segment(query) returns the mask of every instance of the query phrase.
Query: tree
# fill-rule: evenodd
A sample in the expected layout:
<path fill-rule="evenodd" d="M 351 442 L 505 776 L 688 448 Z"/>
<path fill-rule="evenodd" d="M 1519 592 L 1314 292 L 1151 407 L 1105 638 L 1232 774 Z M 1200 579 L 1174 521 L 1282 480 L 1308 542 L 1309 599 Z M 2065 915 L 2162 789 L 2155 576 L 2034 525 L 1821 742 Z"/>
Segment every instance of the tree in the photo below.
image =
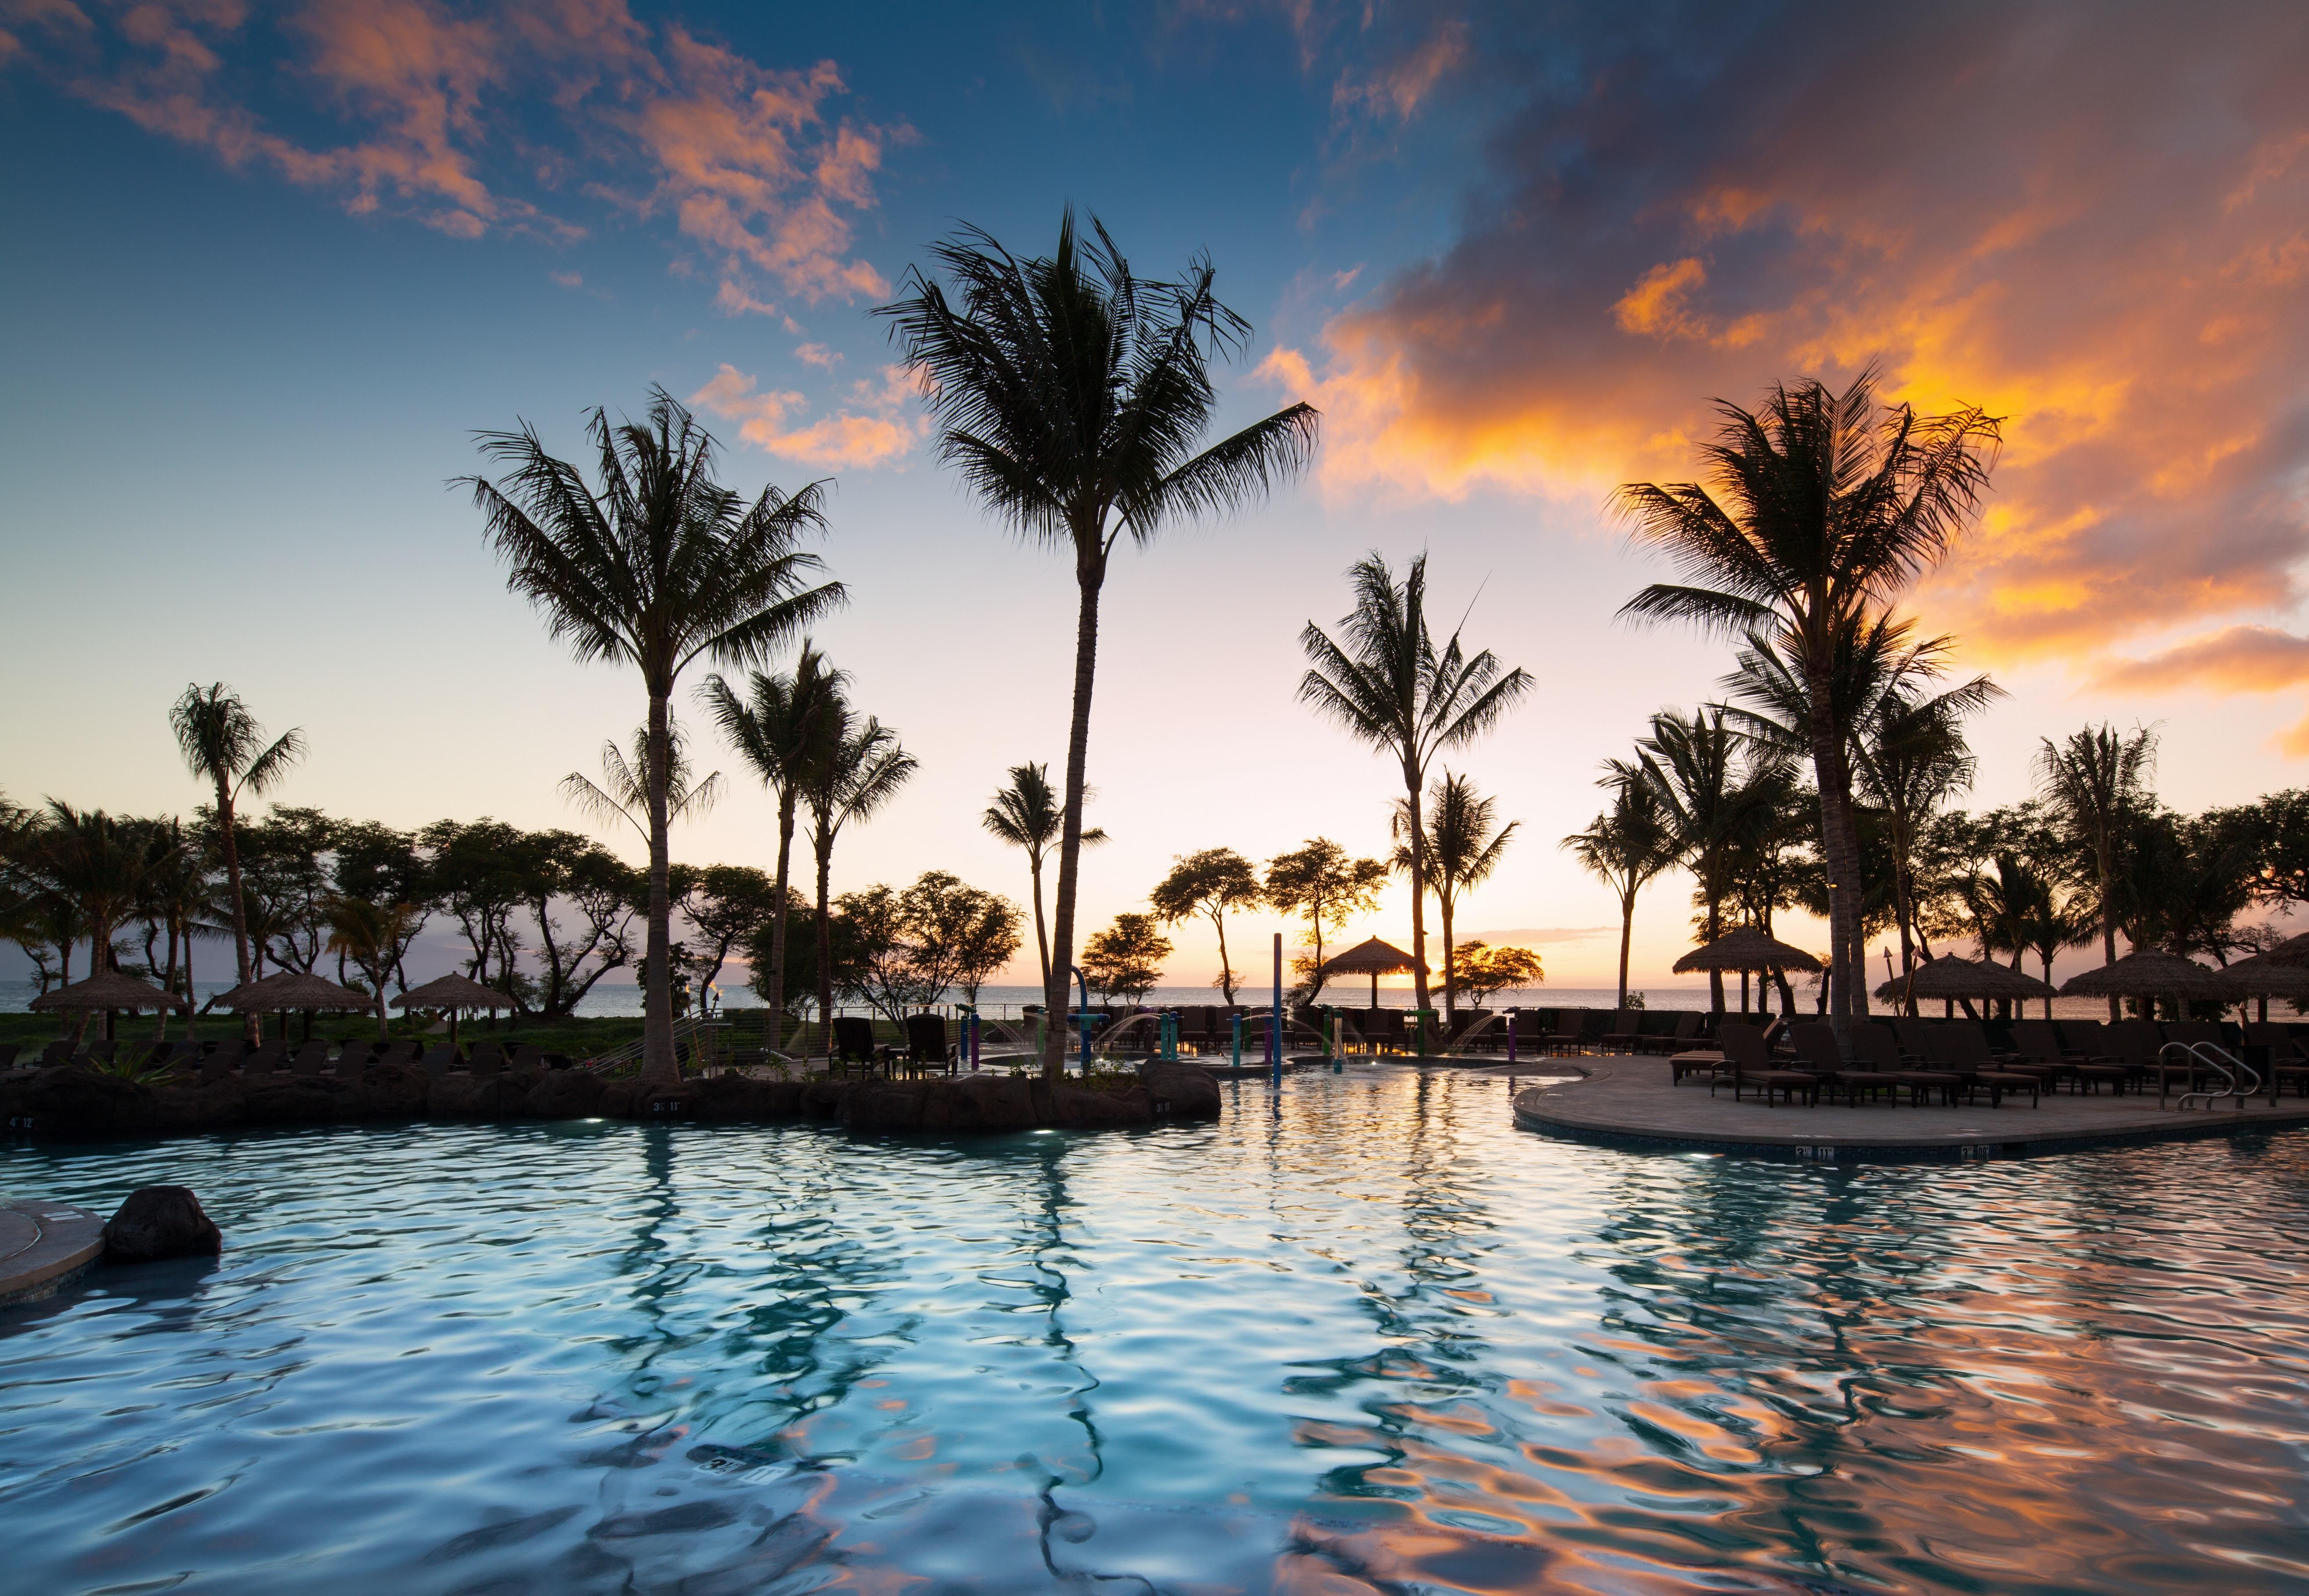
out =
<path fill-rule="evenodd" d="M 1341 929 L 1355 915 L 1375 909 L 1389 873 L 1388 864 L 1377 859 L 1353 859 L 1335 841 L 1320 837 L 1309 839 L 1302 848 L 1270 859 L 1264 885 L 1267 902 L 1279 913 L 1306 917 L 1313 952 L 1299 967 L 1308 976 L 1304 1002 L 1311 1003 L 1322 990 L 1325 932 Z"/>
<path fill-rule="evenodd" d="M 1460 984 L 1479 1006 L 1502 991 L 1526 989 L 1541 984 L 1545 979 L 1541 958 L 1535 950 L 1519 947 L 1492 948 L 1480 941 L 1471 941 L 1458 950 L 1458 977 Z M 1624 974 L 1621 1006 L 1625 1007 Z"/>
<path fill-rule="evenodd" d="M 1266 896 L 1253 864 L 1233 850 L 1221 847 L 1201 850 L 1189 855 L 1175 857 L 1174 867 L 1150 894 L 1150 906 L 1158 920 L 1171 925 L 1198 913 L 1206 915 L 1215 928 L 1222 967 L 1217 981 L 1228 1006 L 1234 1003 L 1237 983 L 1230 963 L 1223 922 L 1226 912 L 1257 906 Z"/>
<path fill-rule="evenodd" d="M 765 872 L 754 867 L 715 865 L 698 871 L 695 887 L 684 898 L 684 915 L 711 953 L 710 959 L 701 951 L 700 989 L 713 984 L 731 950 L 768 930 L 775 948 L 780 889 Z"/>
<path fill-rule="evenodd" d="M 882 884 L 843 895 L 835 903 L 857 953 L 859 993 L 893 1022 L 902 1022 L 908 1011 L 938 1002 L 953 986 L 964 986 L 972 1002 L 986 974 L 1006 962 L 1019 948 L 1020 910 L 1007 900 L 969 885 L 947 872 L 930 870 L 902 891 Z"/>
<path fill-rule="evenodd" d="M 340 894 L 327 905 L 328 950 L 338 954 L 342 978 L 343 964 L 348 960 L 359 971 L 373 1001 L 381 1039 L 390 1036 L 386 993 L 388 981 L 423 923 L 422 912 L 408 903 L 380 902 Z"/>
<path fill-rule="evenodd" d="M 1251 328 L 1215 299 L 1211 261 L 1197 256 L 1176 282 L 1138 278 L 1094 217 L 1089 242 L 1079 241 L 1069 209 L 1051 256 L 1017 258 L 983 230 L 966 228 L 930 251 L 945 283 L 910 268 L 904 298 L 882 308 L 938 427 L 939 452 L 987 507 L 1025 537 L 1072 554 L 1078 595 L 1074 680 L 1050 959 L 1043 976 L 1047 1011 L 1063 1013 L 1072 952 L 1100 599 L 1114 543 L 1126 533 L 1142 547 L 1169 521 L 1239 507 L 1306 464 L 1316 442 L 1318 418 L 1312 407 L 1296 403 L 1196 453 L 1219 403 L 1209 365 L 1242 349 Z M 1045 1044 L 1045 1073 L 1055 1081 L 1063 1071 L 1064 1039 L 1054 1027 Z"/>
<path fill-rule="evenodd" d="M 406 992 L 405 957 L 429 918 L 436 897 L 431 873 L 414 836 L 375 822 L 340 822 L 333 829 L 328 874 L 333 891 L 325 907 L 332 935 L 329 948 L 339 955 L 341 983 L 346 960 L 359 967 L 376 998 L 382 1036 L 388 1026 L 385 988 L 393 979 Z"/>
<path fill-rule="evenodd" d="M 1573 849 L 1584 868 L 1604 880 L 1617 896 L 1623 922 L 1619 962 L 1618 1008 L 1627 1007 L 1632 920 L 1637 896 L 1645 883 L 1676 861 L 1675 840 L 1653 785 L 1642 779 L 1611 777 L 1603 784 L 1612 790 L 1611 806 L 1597 815 L 1586 830 L 1565 837 L 1561 846 Z"/>
<path fill-rule="evenodd" d="M 435 850 L 431 868 L 439 899 L 458 922 L 471 953 L 464 973 L 477 983 L 506 992 L 510 1009 L 517 976 L 518 938 L 510 919 L 524 900 L 523 885 L 515 863 L 523 835 L 515 827 L 485 817 L 470 824 L 444 820 L 428 826 L 419 834 L 421 844 Z"/>
<path fill-rule="evenodd" d="M 1481 797 L 1466 777 L 1448 771 L 1431 787 L 1432 809 L 1426 821 L 1426 856 L 1421 874 L 1437 899 L 1444 940 L 1444 1008 L 1447 1022 L 1455 1012 L 1454 919 L 1457 899 L 1492 874 L 1519 821 L 1495 830 L 1496 800 Z M 1391 828 L 1397 845 L 1392 863 L 1409 874 L 1414 862 L 1409 840 L 1414 819 L 1406 803 L 1397 800 Z"/>
<path fill-rule="evenodd" d="M 1043 909 L 1043 868 L 1050 846 L 1061 838 L 1065 825 L 1065 812 L 1047 778 L 1047 764 L 1025 763 L 1009 768 L 1007 785 L 997 791 L 982 820 L 985 828 L 1000 839 L 1026 852 L 1042 985 L 1046 993 L 1051 988 L 1051 959 Z M 1102 827 L 1081 830 L 1077 841 L 1080 846 L 1096 846 L 1109 839 Z"/>
<path fill-rule="evenodd" d="M 1160 932 L 1157 920 L 1150 914 L 1127 913 L 1118 915 L 1109 927 L 1085 941 L 1081 967 L 1086 984 L 1094 991 L 1129 1004 L 1139 1003 L 1161 980 L 1163 961 L 1172 952 L 1172 943 Z"/>
<path fill-rule="evenodd" d="M 740 699 L 719 675 L 707 677 L 705 699 L 725 735 L 774 796 L 778 817 L 777 860 L 765 950 L 767 963 L 755 965 L 755 984 L 768 1010 L 767 1035 L 782 1040 L 786 1001 L 791 846 L 800 800 L 826 751 L 848 682 L 846 673 L 829 668 L 823 655 L 805 638 L 792 671 L 782 674 L 751 673 L 747 698 Z"/>
<path fill-rule="evenodd" d="M 2154 729 L 2140 727 L 2125 737 L 2106 724 L 2079 730 L 2060 745 L 2041 738 L 2036 762 L 2040 796 L 2077 846 L 2090 857 L 2106 963 L 2114 963 L 2119 913 L 2116 877 L 2118 845 L 2126 827 L 2150 799 L 2158 740 Z M 2109 1017 L 2114 1020 L 2122 1014 L 2118 998 L 2109 997 Z"/>
<path fill-rule="evenodd" d="M 835 969 L 830 890 L 831 857 L 838 835 L 849 822 L 868 820 L 889 802 L 917 770 L 917 760 L 903 749 L 897 733 L 869 715 L 860 719 L 845 702 L 837 707 L 828 729 L 824 758 L 813 768 L 804 798 L 811 816 L 811 839 L 816 865 L 815 963 L 817 974 L 817 1008 L 830 1056 L 833 1045 L 831 1024 Z"/>
<path fill-rule="evenodd" d="M 633 961 L 629 922 L 645 897 L 638 874 L 596 841 L 558 829 L 524 834 L 518 842 L 515 867 L 523 898 L 537 933 L 538 971 L 534 980 L 535 1011 L 545 1019 L 566 1018 L 601 976 Z M 557 902 L 575 913 L 575 924 L 566 927 L 554 911 Z M 513 984 L 517 1002 L 527 996 L 527 984 Z"/>
<path fill-rule="evenodd" d="M 837 914 L 830 922 L 830 967 L 826 984 L 832 992 L 846 1000 L 856 995 L 862 985 L 862 960 L 847 923 Z M 819 982 L 814 937 L 791 941 L 787 976 L 791 992 L 788 1011 L 802 1015 L 812 1011 Z M 771 963 L 768 927 L 759 927 L 743 946 L 747 962 L 754 972 L 753 989 L 766 1001 L 765 984 Z M 788 920 L 808 920 L 813 912 L 809 899 L 789 889 Z"/>
<path fill-rule="evenodd" d="M 1723 906 L 1735 895 L 1734 866 L 1743 843 L 1773 822 L 1773 811 L 1787 787 L 1784 759 L 1726 725 L 1727 708 L 1717 704 L 1688 717 L 1671 708 L 1652 716 L 1649 735 L 1638 741 L 1636 759 L 1606 761 L 1607 781 L 1648 785 L 1667 822 L 1677 862 L 1692 872 L 1699 915 L 1696 926 L 1703 941 L 1712 941 L 1725 932 Z M 1725 1011 L 1722 974 L 1710 972 L 1711 1008 L 1719 1014 Z"/>
<path fill-rule="evenodd" d="M 1416 557 L 1398 584 L 1382 557 L 1373 552 L 1348 570 L 1355 606 L 1340 621 L 1344 645 L 1309 621 L 1301 642 L 1311 666 L 1302 679 L 1299 698 L 1397 763 L 1404 785 L 1404 812 L 1413 895 L 1413 961 L 1417 1007 L 1430 1008 L 1424 914 L 1429 846 L 1421 801 L 1430 759 L 1444 750 L 1466 745 L 1492 726 L 1532 688 L 1532 680 L 1521 668 L 1505 671 L 1488 650 L 1466 656 L 1456 630 L 1439 652 L 1425 614 L 1426 556 Z"/>
<path fill-rule="evenodd" d="M 51 797 L 30 843 L 30 869 L 48 889 L 74 904 L 91 944 L 91 976 L 105 973 L 112 965 L 112 933 L 134 906 L 156 861 L 149 824 L 110 815 L 102 811 L 80 809 Z M 89 1014 L 82 1011 L 73 1033 L 75 1043 L 84 1032 Z"/>
<path fill-rule="evenodd" d="M 171 709 L 171 725 L 182 753 L 194 776 L 211 783 L 236 955 L 237 981 L 243 985 L 254 978 L 236 827 L 237 805 L 242 798 L 263 796 L 279 784 L 306 751 L 301 729 L 294 728 L 270 742 L 241 698 L 227 685 L 217 681 L 205 689 L 190 683 Z M 250 1038 L 256 1037 L 257 1017 L 251 1013 L 246 1021 Z"/>
<path fill-rule="evenodd" d="M 1978 507 L 1987 487 L 2001 423 L 1976 407 L 1922 418 L 1907 405 L 1877 406 L 1873 369 L 1862 371 L 1840 395 L 1816 380 L 1774 386 L 1759 412 L 1717 401 L 1722 428 L 1700 454 L 1708 483 L 1627 483 L 1615 497 L 1638 541 L 1665 551 L 1685 580 L 1646 586 L 1620 612 L 1640 621 L 1685 621 L 1718 635 L 1769 641 L 1804 681 L 1805 728 L 1819 798 L 1822 851 L 1830 879 L 1830 1014 L 1841 1033 L 1864 1011 L 1864 952 L 1858 890 L 1861 863 L 1848 757 L 1854 731 L 1833 687 L 1838 642 L 1853 623 L 1886 610 L 1898 593 L 1939 559 Z"/>
<path fill-rule="evenodd" d="M 815 483 L 789 497 L 767 487 L 750 506 L 714 481 L 715 443 L 663 389 L 653 389 L 647 423 L 611 425 L 597 407 L 586 428 L 597 457 L 598 487 L 588 487 L 579 468 L 549 455 L 533 429 L 479 434 L 482 455 L 508 469 L 497 481 L 466 477 L 497 554 L 509 567 L 508 585 L 545 613 L 549 637 L 567 643 L 581 661 L 622 661 L 641 673 L 648 705 L 646 745 L 640 764 L 649 848 L 643 1078 L 657 1083 L 679 1080 L 671 1016 L 670 854 L 670 700 L 681 672 L 702 656 L 732 666 L 754 663 L 843 601 L 839 583 L 808 585 L 820 562 L 797 546 L 801 534 L 824 527 L 820 490 Z"/>

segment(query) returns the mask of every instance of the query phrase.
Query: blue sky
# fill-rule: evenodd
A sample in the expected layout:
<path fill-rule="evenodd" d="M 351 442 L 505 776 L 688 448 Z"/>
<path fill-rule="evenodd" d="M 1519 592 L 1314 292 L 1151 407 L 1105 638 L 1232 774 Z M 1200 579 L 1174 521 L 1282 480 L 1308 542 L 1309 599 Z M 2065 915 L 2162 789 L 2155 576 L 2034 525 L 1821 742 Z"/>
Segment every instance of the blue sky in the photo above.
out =
<path fill-rule="evenodd" d="M 935 466 L 869 307 L 957 221 L 1038 249 L 1068 202 L 1101 214 L 1143 271 L 1207 249 L 1258 339 L 1228 380 L 1227 421 L 1307 397 L 1327 412 L 1317 472 L 1266 506 L 1121 560 L 1112 584 L 1092 762 L 1101 819 L 1118 837 L 1085 875 L 1088 918 L 1135 906 L 1172 854 L 1223 843 L 1263 858 L 1319 831 L 1377 852 L 1389 790 L 1385 767 L 1294 707 L 1298 626 L 1343 608 L 1342 568 L 1366 549 L 1433 554 L 1439 602 L 1542 689 L 1466 766 L 1525 824 L 1521 845 L 1462 926 L 1539 933 L 1560 981 L 1608 969 L 1610 899 L 1552 846 L 1594 811 L 1593 771 L 1659 706 L 1711 695 L 1721 648 L 1614 626 L 1611 613 L 1653 570 L 1601 514 L 1613 481 L 1677 473 L 1715 395 L 1879 359 L 1894 390 L 1926 404 L 1973 398 L 2013 417 L 1991 516 L 1917 603 L 2014 692 L 1979 728 L 1985 803 L 2021 796 L 2035 739 L 2102 717 L 2165 723 L 2166 796 L 2188 808 L 2298 782 L 2309 655 L 2299 620 L 2309 126 L 2296 100 L 2303 25 L 2286 7 L 2232 7 L 2210 27 L 2054 5 L 1859 20 L 1826 8 L 852 7 L 635 8 L 610 0 L 104 5 L 20 0 L 0 18 L 0 284 L 2 529 L 0 789 L 151 813 L 196 801 L 166 737 L 165 706 L 188 679 L 231 681 L 270 724 L 306 726 L 315 751 L 285 798 L 411 826 L 446 814 L 575 826 L 553 785 L 640 715 L 631 680 L 568 663 L 504 585 L 453 478 L 477 468 L 471 434 L 523 417 L 573 450 L 585 407 L 640 410 L 653 383 L 699 405 L 739 485 L 835 480 L 827 561 L 857 595 L 823 639 L 924 760 L 914 791 L 837 860 L 842 885 L 945 869 L 1020 894 L 1019 871 L 975 823 L 1005 765 L 1061 756 L 1073 595 L 1066 569 L 991 526 Z M 676 840 L 684 858 L 765 863 L 766 805 L 745 792 Z M 1683 942 L 1682 889 L 1662 887 L 1639 920 L 1639 978 L 1657 982 Z M 1183 929 L 1176 976 L 1198 977 L 1208 950 Z M 1368 929 L 1405 934 L 1398 902 Z"/>

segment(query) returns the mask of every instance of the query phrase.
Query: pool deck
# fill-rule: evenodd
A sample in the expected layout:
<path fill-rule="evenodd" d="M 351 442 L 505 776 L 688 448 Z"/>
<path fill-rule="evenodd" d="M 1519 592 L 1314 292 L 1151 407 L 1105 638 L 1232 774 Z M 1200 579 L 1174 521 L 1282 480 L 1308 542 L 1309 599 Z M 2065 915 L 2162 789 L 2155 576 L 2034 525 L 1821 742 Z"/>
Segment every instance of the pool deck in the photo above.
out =
<path fill-rule="evenodd" d="M 0 1305 L 48 1296 L 94 1264 L 103 1251 L 102 1218 L 68 1203 L 33 1200 L 0 1202 Z"/>
<path fill-rule="evenodd" d="M 2037 1108 L 2011 1097 L 2002 1106 L 1913 1106 L 1765 1104 L 1751 1097 L 1736 1103 L 1726 1089 L 1711 1096 L 1699 1077 L 1673 1087 L 1665 1058 L 1579 1059 L 1583 1079 L 1530 1087 L 1516 1093 L 1512 1107 L 1518 1125 L 1615 1145 L 1745 1153 L 1804 1160 L 1964 1161 L 2309 1126 L 2309 1099 L 2293 1098 L 2278 1106 L 2259 1097 L 2242 1108 L 2177 1110 L 2140 1096 L 2048 1094 Z"/>

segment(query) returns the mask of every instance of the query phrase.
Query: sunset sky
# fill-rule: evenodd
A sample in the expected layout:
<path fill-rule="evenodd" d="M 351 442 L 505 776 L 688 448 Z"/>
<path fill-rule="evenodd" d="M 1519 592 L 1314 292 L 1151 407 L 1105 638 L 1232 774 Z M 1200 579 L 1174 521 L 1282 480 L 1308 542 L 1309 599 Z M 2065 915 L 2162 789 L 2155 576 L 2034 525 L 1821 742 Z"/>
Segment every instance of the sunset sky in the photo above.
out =
<path fill-rule="evenodd" d="M 653 383 L 692 403 L 722 439 L 733 484 L 835 482 L 825 559 L 854 595 L 819 638 L 923 764 L 910 793 L 836 855 L 838 888 L 943 868 L 1024 899 L 1024 869 L 977 822 L 1007 764 L 1063 758 L 1074 603 L 1070 569 L 993 525 L 940 469 L 872 308 L 958 222 L 1045 250 L 1067 203 L 1097 213 L 1146 274 L 1207 251 L 1256 340 L 1225 377 L 1229 423 L 1305 398 L 1325 412 L 1316 470 L 1268 503 L 1116 561 L 1092 742 L 1094 816 L 1117 839 L 1086 861 L 1085 919 L 1139 906 L 1173 854 L 1224 844 L 1262 860 L 1320 832 L 1372 854 L 1384 845 L 1389 767 L 1296 706 L 1300 627 L 1345 608 L 1344 568 L 1367 550 L 1432 556 L 1437 617 L 1535 675 L 1539 689 L 1498 734 L 1454 759 L 1522 824 L 1501 874 L 1461 912 L 1461 933 L 1534 942 L 1557 984 L 1607 983 L 1617 944 L 1613 903 L 1556 845 L 1599 807 L 1594 776 L 1656 708 L 1713 697 L 1727 649 L 1614 621 L 1627 595 L 1663 575 L 1603 512 L 1615 482 L 1684 476 L 1714 399 L 1879 362 L 1893 396 L 2007 417 L 1990 508 L 1914 605 L 2011 694 L 1976 726 L 1981 807 L 2026 796 L 2036 741 L 2101 719 L 2162 724 L 2161 793 L 2179 809 L 2244 800 L 2309 777 L 2309 653 L 2298 572 L 2309 528 L 2309 9 L 2298 4 L 1570 7 L 1191 3 L 1106 7 L 627 6 L 623 0 L 0 0 L 2 367 L 0 790 L 142 813 L 188 810 L 200 797 L 168 737 L 166 707 L 188 680 L 231 681 L 271 727 L 304 726 L 313 752 L 282 799 L 411 827 L 447 815 L 584 828 L 555 787 L 642 716 L 633 676 L 572 663 L 505 585 L 456 476 L 477 469 L 472 432 L 526 419 L 573 454 L 587 407 L 640 412 Z M 770 864 L 770 806 L 701 728 L 700 760 L 737 781 L 730 802 L 674 837 L 680 859 Z M 1638 917 L 1637 985 L 1661 985 L 1688 940 L 1687 882 L 1650 890 Z M 1207 977 L 1209 938 L 1186 926 L 1170 978 Z M 1409 937 L 1403 894 L 1350 936 Z"/>

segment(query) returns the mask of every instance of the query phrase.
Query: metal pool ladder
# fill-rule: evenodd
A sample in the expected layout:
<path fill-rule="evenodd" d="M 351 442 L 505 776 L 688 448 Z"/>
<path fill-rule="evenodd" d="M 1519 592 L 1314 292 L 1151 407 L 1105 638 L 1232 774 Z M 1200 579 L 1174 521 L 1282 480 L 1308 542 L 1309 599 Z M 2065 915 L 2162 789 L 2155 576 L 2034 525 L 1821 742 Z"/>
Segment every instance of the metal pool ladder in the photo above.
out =
<path fill-rule="evenodd" d="M 2192 1100 L 2201 1100 L 2209 1111 L 2222 1098 L 2233 1098 L 2241 1111 L 2246 1099 L 2260 1091 L 2262 1082 L 2260 1073 L 2250 1065 L 2213 1043 L 2165 1043 L 2158 1054 L 2161 1062 L 2178 1053 L 2184 1060 L 2210 1067 L 2224 1079 L 2225 1089 L 2188 1091 L 2178 1099 L 2176 1107 L 2186 1110 Z M 2240 1077 L 2251 1084 L 2240 1086 Z"/>

